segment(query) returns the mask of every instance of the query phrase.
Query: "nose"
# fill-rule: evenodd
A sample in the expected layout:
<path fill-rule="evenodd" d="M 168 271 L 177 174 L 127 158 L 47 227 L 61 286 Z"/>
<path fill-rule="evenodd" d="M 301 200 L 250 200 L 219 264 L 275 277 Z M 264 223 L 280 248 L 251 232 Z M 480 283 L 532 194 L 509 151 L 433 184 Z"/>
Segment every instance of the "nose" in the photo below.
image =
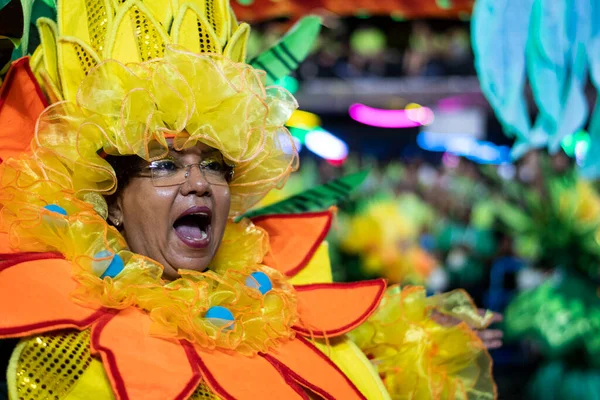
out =
<path fill-rule="evenodd" d="M 195 164 L 190 166 L 189 166 L 186 172 L 186 179 L 184 183 L 180 186 L 180 190 L 182 195 L 189 195 L 194 194 L 198 196 L 211 196 L 211 185 L 209 184 L 199 166 Z"/>

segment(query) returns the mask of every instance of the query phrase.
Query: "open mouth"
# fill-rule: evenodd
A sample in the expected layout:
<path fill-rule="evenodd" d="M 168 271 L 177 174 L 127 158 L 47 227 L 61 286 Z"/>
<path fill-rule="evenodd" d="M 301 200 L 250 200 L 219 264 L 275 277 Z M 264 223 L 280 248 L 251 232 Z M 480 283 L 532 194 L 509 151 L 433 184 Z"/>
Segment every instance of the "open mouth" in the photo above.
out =
<path fill-rule="evenodd" d="M 191 209 L 187 211 L 174 222 L 173 227 L 176 234 L 183 243 L 192 248 L 203 248 L 208 246 L 210 242 L 211 232 L 211 215 L 210 210 L 195 210 Z"/>

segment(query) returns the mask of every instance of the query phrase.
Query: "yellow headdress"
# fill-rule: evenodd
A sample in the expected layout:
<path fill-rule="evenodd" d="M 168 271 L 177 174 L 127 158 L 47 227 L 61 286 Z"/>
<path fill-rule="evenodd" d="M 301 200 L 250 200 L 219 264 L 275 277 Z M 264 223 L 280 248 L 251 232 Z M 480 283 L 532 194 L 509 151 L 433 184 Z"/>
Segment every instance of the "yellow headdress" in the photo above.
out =
<path fill-rule="evenodd" d="M 174 146 L 179 149 L 193 145 L 199 141 L 219 149 L 236 168 L 231 185 L 233 215 L 243 212 L 273 188 L 282 186 L 291 172 L 297 168 L 297 154 L 291 136 L 283 126 L 297 105 L 295 99 L 282 88 L 264 88 L 265 74 L 244 63 L 249 25 L 237 23 L 227 0 L 209 0 L 180 3 L 176 0 L 76 1 L 59 3 L 57 23 L 45 18 L 38 19 L 41 44 L 32 57 L 32 68 L 44 91 L 54 104 L 41 115 L 32 149 L 45 178 L 58 182 L 67 190 L 73 190 L 78 198 L 89 200 L 89 193 L 111 194 L 117 186 L 114 171 L 98 154 L 137 155 L 148 160 L 163 156 L 167 150 L 166 136 L 174 137 Z M 93 196 L 97 211 L 105 214 L 105 205 L 99 196 Z"/>
<path fill-rule="evenodd" d="M 193 53 L 221 54 L 235 62 L 245 62 L 246 46 L 250 30 L 247 23 L 238 24 L 227 0 L 195 0 L 183 2 L 176 0 L 132 0 L 128 1 L 110 0 L 73 0 L 58 4 L 58 23 L 46 18 L 39 18 L 38 23 L 42 44 L 33 55 L 32 64 L 33 70 L 41 79 L 42 85 L 53 100 L 74 100 L 80 83 L 92 68 L 103 60 L 113 59 L 125 63 L 138 63 L 163 57 L 166 46 L 172 44 L 180 45 Z"/>

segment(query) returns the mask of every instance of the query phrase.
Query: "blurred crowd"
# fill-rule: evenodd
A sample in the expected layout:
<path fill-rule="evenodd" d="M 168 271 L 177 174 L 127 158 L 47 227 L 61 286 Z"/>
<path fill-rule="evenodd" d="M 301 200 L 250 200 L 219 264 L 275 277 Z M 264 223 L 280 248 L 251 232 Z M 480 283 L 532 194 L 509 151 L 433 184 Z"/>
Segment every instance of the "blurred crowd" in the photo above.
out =
<path fill-rule="evenodd" d="M 306 158 L 300 170 L 282 192 L 275 192 L 265 202 L 272 203 L 316 185 L 361 170 L 371 170 L 369 177 L 353 197 L 339 205 L 337 222 L 329 238 L 332 263 L 338 280 L 357 280 L 382 276 L 395 283 L 424 285 L 431 294 L 462 288 L 469 292 L 477 304 L 508 316 L 505 326 L 508 342 L 503 348 L 493 351 L 498 382 L 506 399 L 530 398 L 522 388 L 539 366 L 547 351 L 533 346 L 525 332 L 520 331 L 523 310 L 533 306 L 530 299 L 523 304 L 520 294 L 535 291 L 565 272 L 580 275 L 595 269 L 600 261 L 600 199 L 593 185 L 578 178 L 574 171 L 575 161 L 563 152 L 551 156 L 541 151 L 533 151 L 515 164 L 481 165 L 449 153 L 444 154 L 439 164 L 429 163 L 420 158 L 383 163 L 364 155 L 352 155 L 341 168 L 326 161 Z"/>
<path fill-rule="evenodd" d="M 458 21 L 400 21 L 387 17 L 372 17 L 368 19 L 331 17 L 324 20 L 324 28 L 314 52 L 303 64 L 297 74 L 300 81 L 315 78 L 340 78 L 417 76 L 436 77 L 452 75 L 474 75 L 473 58 L 471 47 L 468 22 Z M 280 23 L 272 22 L 265 25 L 256 27 L 253 31 L 249 54 L 256 54 L 273 44 L 290 25 L 286 20 Z"/>

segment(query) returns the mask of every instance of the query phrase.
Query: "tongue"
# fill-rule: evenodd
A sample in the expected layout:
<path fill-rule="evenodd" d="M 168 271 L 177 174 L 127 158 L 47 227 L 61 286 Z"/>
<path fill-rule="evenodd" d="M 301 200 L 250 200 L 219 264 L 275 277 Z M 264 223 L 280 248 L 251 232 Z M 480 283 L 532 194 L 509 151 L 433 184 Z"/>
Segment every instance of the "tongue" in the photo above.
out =
<path fill-rule="evenodd" d="M 207 235 L 200 227 L 194 224 L 184 222 L 175 226 L 175 230 L 182 236 L 188 239 L 195 240 L 201 240 L 206 239 Z"/>

